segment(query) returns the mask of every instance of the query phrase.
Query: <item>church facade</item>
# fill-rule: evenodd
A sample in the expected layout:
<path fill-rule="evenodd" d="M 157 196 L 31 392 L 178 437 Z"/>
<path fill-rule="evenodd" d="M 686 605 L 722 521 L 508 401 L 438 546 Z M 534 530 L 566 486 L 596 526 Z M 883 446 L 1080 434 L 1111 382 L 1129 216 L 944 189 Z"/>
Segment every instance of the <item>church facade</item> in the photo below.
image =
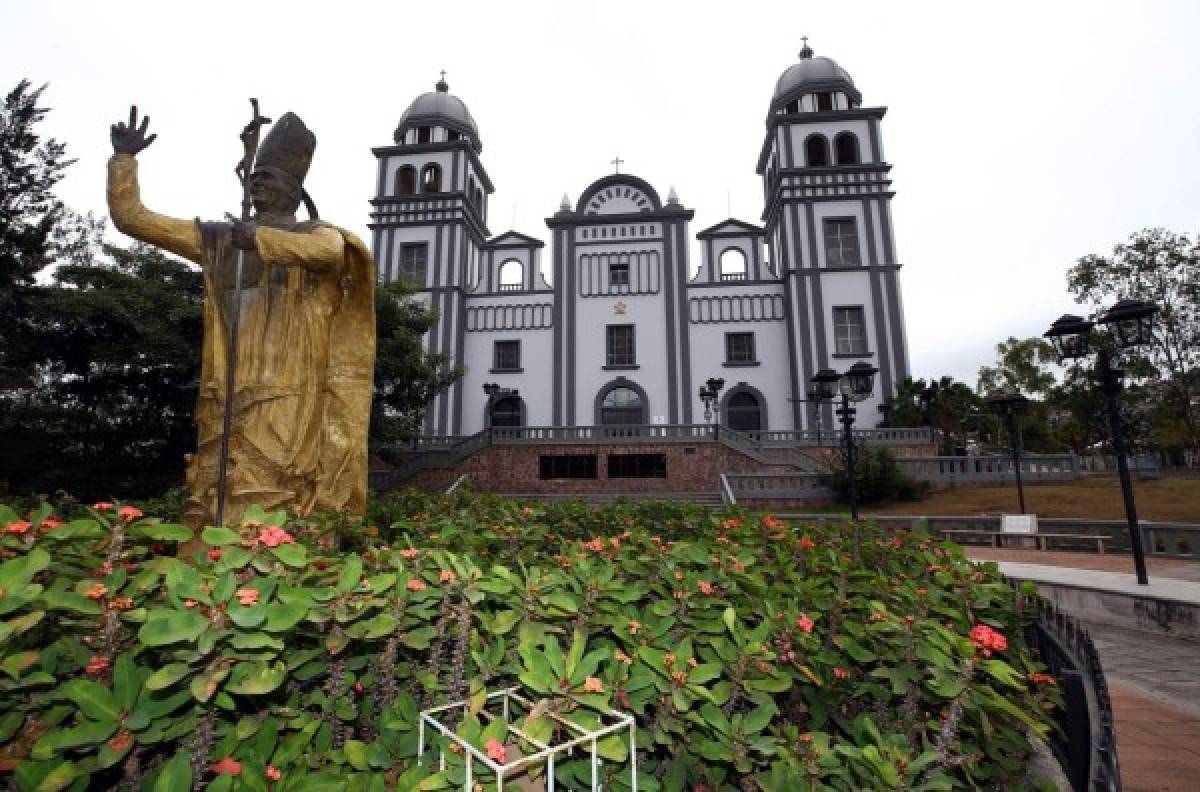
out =
<path fill-rule="evenodd" d="M 737 430 L 791 432 L 832 426 L 832 408 L 807 402 L 810 378 L 822 368 L 844 371 L 859 360 L 879 368 L 874 396 L 859 406 L 858 427 L 875 427 L 898 382 L 908 375 L 908 353 L 890 210 L 892 191 L 880 128 L 886 107 L 865 107 L 847 71 L 806 47 L 776 83 L 756 168 L 763 185 L 764 208 L 758 224 L 731 218 L 697 233 L 699 262 L 691 261 L 693 211 L 634 175 L 617 173 L 595 181 L 546 220 L 550 243 L 515 231 L 490 236 L 487 204 L 494 189 L 481 160 L 480 130 L 463 102 L 451 94 L 444 80 L 412 102 L 395 131 L 393 145 L 373 149 L 379 168 L 369 227 L 381 282 L 410 278 L 438 312 L 438 324 L 426 335 L 426 347 L 465 364 L 466 374 L 427 409 L 424 434 L 462 437 L 492 426 L 559 427 L 706 423 L 699 387 L 713 377 L 725 380 L 712 419 Z"/>

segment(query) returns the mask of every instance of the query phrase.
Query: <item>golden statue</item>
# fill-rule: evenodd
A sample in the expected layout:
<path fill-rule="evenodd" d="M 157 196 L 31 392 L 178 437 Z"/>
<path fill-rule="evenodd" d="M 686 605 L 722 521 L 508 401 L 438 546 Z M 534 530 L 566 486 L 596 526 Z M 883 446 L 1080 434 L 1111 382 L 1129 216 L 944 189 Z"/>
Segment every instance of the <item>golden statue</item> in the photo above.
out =
<path fill-rule="evenodd" d="M 260 117 L 243 131 L 246 203 L 241 220 L 211 223 L 172 218 L 148 210 L 141 202 L 135 156 L 157 137 L 146 134 L 149 118 L 138 125 L 135 107 L 128 122 L 112 125 L 113 156 L 108 163 L 108 206 L 114 224 L 120 231 L 201 265 L 205 289 L 201 376 L 195 414 L 198 433 L 196 453 L 188 459 L 187 480 L 190 492 L 184 508 L 184 521 L 193 528 L 213 523 L 221 501 L 226 518 L 239 519 L 245 507 L 255 503 L 303 515 L 318 509 L 361 511 L 365 509 L 367 476 L 367 433 L 372 395 L 375 347 L 374 266 L 370 253 L 354 234 L 318 220 L 303 185 L 317 140 L 299 118 L 289 112 L 273 125 L 259 149 L 256 141 Z M 228 447 L 224 491 L 219 494 L 224 440 Z M 295 211 L 304 200 L 311 219 L 298 223 Z M 225 422 L 227 397 L 232 407 Z"/>

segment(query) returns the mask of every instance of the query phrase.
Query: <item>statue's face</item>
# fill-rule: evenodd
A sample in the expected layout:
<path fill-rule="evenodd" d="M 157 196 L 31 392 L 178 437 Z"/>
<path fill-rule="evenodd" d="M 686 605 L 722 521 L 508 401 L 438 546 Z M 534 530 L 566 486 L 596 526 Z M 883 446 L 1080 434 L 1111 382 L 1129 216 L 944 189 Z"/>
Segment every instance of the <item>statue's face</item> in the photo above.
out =
<path fill-rule="evenodd" d="M 291 186 L 283 177 L 271 170 L 261 169 L 254 171 L 249 180 L 249 191 L 255 210 L 260 213 L 293 213 L 298 205 L 298 199 Z"/>

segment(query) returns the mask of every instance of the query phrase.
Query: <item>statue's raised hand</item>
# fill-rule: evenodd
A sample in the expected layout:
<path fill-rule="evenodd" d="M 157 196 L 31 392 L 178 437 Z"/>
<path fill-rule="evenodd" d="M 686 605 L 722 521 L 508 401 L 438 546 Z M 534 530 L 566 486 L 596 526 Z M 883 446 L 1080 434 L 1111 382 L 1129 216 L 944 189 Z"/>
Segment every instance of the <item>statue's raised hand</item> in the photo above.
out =
<path fill-rule="evenodd" d="M 122 122 L 117 122 L 111 126 L 111 139 L 115 153 L 135 156 L 151 144 L 156 138 L 156 134 L 146 135 L 149 121 L 149 116 L 144 117 L 139 126 L 137 122 L 137 106 L 131 106 L 128 125 Z"/>

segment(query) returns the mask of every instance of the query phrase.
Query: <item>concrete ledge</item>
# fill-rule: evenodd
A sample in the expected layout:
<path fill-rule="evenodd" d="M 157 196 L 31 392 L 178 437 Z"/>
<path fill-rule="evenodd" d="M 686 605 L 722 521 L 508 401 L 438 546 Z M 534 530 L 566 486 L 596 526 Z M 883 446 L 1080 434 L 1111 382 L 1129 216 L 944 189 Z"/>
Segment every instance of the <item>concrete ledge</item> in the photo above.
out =
<path fill-rule="evenodd" d="M 1200 583 L 1151 575 L 1149 585 L 1138 585 L 1134 576 L 1129 574 L 1011 562 L 997 562 L 1001 572 L 1011 579 L 1036 582 L 1040 593 L 1064 611 L 1084 621 L 1136 630 L 1157 635 L 1169 635 L 1174 638 L 1200 642 Z"/>

